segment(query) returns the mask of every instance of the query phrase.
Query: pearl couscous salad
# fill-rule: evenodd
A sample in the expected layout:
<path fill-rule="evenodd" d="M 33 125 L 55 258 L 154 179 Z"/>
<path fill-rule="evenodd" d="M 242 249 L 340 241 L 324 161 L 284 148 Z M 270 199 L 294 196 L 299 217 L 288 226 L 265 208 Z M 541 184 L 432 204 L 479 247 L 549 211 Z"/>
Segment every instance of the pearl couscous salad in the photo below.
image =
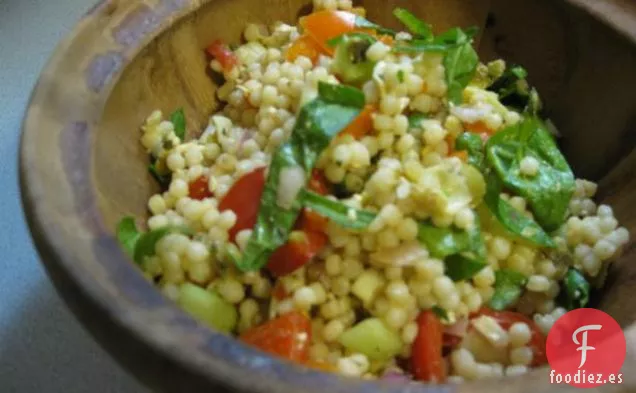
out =
<path fill-rule="evenodd" d="M 443 383 L 519 375 L 546 363 L 545 338 L 554 321 L 567 311 L 587 305 L 592 291 L 602 286 L 609 267 L 628 242 L 629 234 L 616 220 L 611 207 L 594 203 L 596 184 L 576 178 L 555 143 L 555 127 L 543 115 L 539 95 L 527 82 L 525 69 L 499 61 L 480 63 L 471 41 L 477 30 L 454 28 L 435 36 L 429 25 L 403 8 L 393 13 L 407 31 L 395 32 L 365 19 L 365 9 L 353 8 L 349 0 L 314 0 L 314 12 L 300 19 L 299 24 L 247 25 L 244 44 L 233 48 L 217 40 L 207 48 L 211 69 L 225 78 L 216 95 L 224 105 L 195 140 L 185 140 L 187 126 L 183 109 L 165 118 L 159 110 L 151 113 L 142 127 L 141 142 L 151 156 L 150 170 L 164 190 L 148 200 L 147 232 L 139 232 L 132 217 L 121 220 L 117 237 L 151 282 L 193 316 L 215 330 L 235 335 L 243 342 L 296 363 L 349 376 Z"/>

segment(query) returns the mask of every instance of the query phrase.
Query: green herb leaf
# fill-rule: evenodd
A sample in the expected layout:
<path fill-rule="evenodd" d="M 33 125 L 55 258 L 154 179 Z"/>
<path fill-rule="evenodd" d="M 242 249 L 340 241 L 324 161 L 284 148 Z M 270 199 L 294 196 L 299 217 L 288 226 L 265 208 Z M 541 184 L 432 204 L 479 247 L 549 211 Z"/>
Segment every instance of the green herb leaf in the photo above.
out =
<path fill-rule="evenodd" d="M 372 44 L 378 40 L 376 38 L 368 34 L 360 32 L 348 32 L 350 33 L 345 33 L 327 41 L 327 45 L 330 47 L 335 48 L 342 43 L 349 39 L 358 39 L 367 43 Z"/>
<path fill-rule="evenodd" d="M 565 220 L 569 204 L 575 188 L 575 180 L 572 172 L 546 127 L 539 119 L 530 117 L 513 126 L 507 128 L 495 134 L 489 139 L 486 147 L 487 159 L 504 186 L 527 200 L 533 212 L 537 222 L 547 231 L 557 230 Z M 535 158 L 539 163 L 538 173 L 532 177 L 525 176 L 520 173 L 520 163 L 526 155 Z"/>
<path fill-rule="evenodd" d="M 452 279 L 456 281 L 468 279 L 472 277 L 480 271 L 487 265 L 485 261 L 486 251 L 484 242 L 480 227 L 478 220 L 471 231 L 464 231 L 454 228 L 439 228 L 429 223 L 419 223 L 418 232 L 418 240 L 426 246 L 432 256 L 444 260 L 446 267 L 446 274 Z"/>
<path fill-rule="evenodd" d="M 400 53 L 414 54 L 427 52 L 434 53 L 446 53 L 455 45 L 451 45 L 443 43 L 433 42 L 422 40 L 415 39 L 407 42 L 397 42 L 393 48 L 393 52 Z"/>
<path fill-rule="evenodd" d="M 462 29 L 455 28 L 435 39 L 438 40 L 452 40 L 457 43 L 447 51 L 443 61 L 448 89 L 448 97 L 451 102 L 458 104 L 462 102 L 462 93 L 466 86 L 470 83 L 474 76 L 479 62 L 478 56 L 472 45 L 472 36 L 461 30 Z"/>
<path fill-rule="evenodd" d="M 155 255 L 155 251 L 156 245 L 162 238 L 171 233 L 175 233 L 180 232 L 184 234 L 188 234 L 190 233 L 189 229 L 182 227 L 166 227 L 144 233 L 140 236 L 135 246 L 133 260 L 140 265 L 144 262 L 145 258 Z"/>
<path fill-rule="evenodd" d="M 170 121 L 173 123 L 175 135 L 183 142 L 185 138 L 186 127 L 186 123 L 185 114 L 182 107 L 174 112 L 170 116 Z"/>
<path fill-rule="evenodd" d="M 536 89 L 530 87 L 527 81 L 528 72 L 522 67 L 517 65 L 513 65 L 505 70 L 501 76 L 492 82 L 487 89 L 498 94 L 500 100 L 504 105 L 520 112 L 527 113 L 534 116 L 538 115 L 542 108 L 542 104 L 540 98 Z"/>
<path fill-rule="evenodd" d="M 517 65 L 510 68 L 510 73 L 515 76 L 519 79 L 525 79 L 528 75 L 527 70 L 521 66 L 519 66 Z"/>
<path fill-rule="evenodd" d="M 133 257 L 135 248 L 137 242 L 141 236 L 141 233 L 137 230 L 134 218 L 132 217 L 125 217 L 119 222 L 116 233 L 117 238 L 120 244 L 124 249 L 129 256 Z"/>
<path fill-rule="evenodd" d="M 485 261 L 469 256 L 462 254 L 456 254 L 448 257 L 445 261 L 446 269 L 445 274 L 454 281 L 458 281 L 467 280 L 473 277 L 488 265 Z"/>
<path fill-rule="evenodd" d="M 418 240 L 425 245 L 431 255 L 435 258 L 443 259 L 451 255 L 457 254 L 470 248 L 470 236 L 469 232 L 457 229 L 453 227 L 445 228 L 439 228 L 428 222 L 423 223 L 419 223 L 418 230 Z"/>
<path fill-rule="evenodd" d="M 443 321 L 447 321 L 446 322 L 450 321 L 450 319 L 447 311 L 442 308 L 438 306 L 433 306 L 431 310 Z"/>
<path fill-rule="evenodd" d="M 155 248 L 158 241 L 168 234 L 178 232 L 186 234 L 190 234 L 190 229 L 183 227 L 166 227 L 144 233 L 138 231 L 135 224 L 134 218 L 130 217 L 125 217 L 119 222 L 117 230 L 117 239 L 126 252 L 132 257 L 137 264 L 141 265 L 146 258 L 155 255 Z"/>
<path fill-rule="evenodd" d="M 433 37 L 432 29 L 431 25 L 425 22 L 418 18 L 408 10 L 401 8 L 396 8 L 393 12 L 394 16 L 403 24 L 407 27 L 407 29 L 417 37 L 426 40 L 431 40 Z"/>
<path fill-rule="evenodd" d="M 337 42 L 332 68 L 332 72 L 339 77 L 344 83 L 355 85 L 361 85 L 372 78 L 375 63 L 366 57 L 366 53 L 369 47 L 375 42 L 375 38 L 362 33 L 350 33 L 336 38 Z M 331 43 L 335 42 L 332 39 Z"/>
<path fill-rule="evenodd" d="M 484 200 L 490 211 L 510 234 L 531 243 L 542 247 L 555 248 L 556 244 L 550 235 L 546 233 L 540 225 L 530 218 L 521 213 L 505 200 L 501 198 L 502 187 L 499 179 L 493 175 L 487 177 L 487 191 Z"/>
<path fill-rule="evenodd" d="M 495 291 L 489 303 L 490 308 L 500 311 L 506 309 L 516 303 L 516 302 L 520 297 L 527 282 L 527 278 L 522 274 L 516 271 L 508 269 L 502 269 L 495 272 L 496 281 L 494 287 Z"/>
<path fill-rule="evenodd" d="M 343 227 L 353 229 L 363 229 L 369 226 L 376 216 L 376 214 L 372 212 L 356 209 L 348 206 L 342 202 L 333 200 L 313 192 L 306 189 L 301 191 L 300 199 L 303 206 L 321 215 L 330 219 Z"/>
<path fill-rule="evenodd" d="M 421 128 L 421 123 L 422 121 L 427 119 L 429 117 L 425 114 L 420 112 L 413 112 L 408 118 L 409 125 L 409 129 Z"/>
<path fill-rule="evenodd" d="M 378 33 L 388 35 L 394 37 L 396 34 L 396 32 L 390 29 L 381 26 L 372 22 L 361 16 L 356 16 L 354 24 L 356 28 L 369 29 L 377 31 Z"/>
<path fill-rule="evenodd" d="M 150 173 L 164 190 L 168 188 L 171 182 L 171 175 L 169 171 L 165 171 L 161 169 L 158 161 L 154 160 L 148 167 L 148 170 Z"/>
<path fill-rule="evenodd" d="M 290 206 L 280 206 L 278 202 L 278 191 L 282 172 L 287 169 L 302 169 L 305 174 L 310 174 L 319 156 L 335 136 L 357 117 L 365 104 L 364 94 L 359 90 L 348 86 L 320 83 L 318 97 L 302 107 L 289 140 L 278 149 L 273 156 L 261 201 L 257 221 L 250 239 L 237 266 L 242 271 L 258 270 L 266 264 L 269 257 L 276 249 L 285 243 L 302 207 L 299 198 Z"/>
<path fill-rule="evenodd" d="M 570 310 L 584 307 L 589 303 L 590 288 L 590 284 L 581 272 L 574 268 L 570 268 L 563 280 L 563 285 L 564 291 L 562 291 L 563 299 L 565 307 Z"/>
<path fill-rule="evenodd" d="M 484 161 L 485 157 L 483 140 L 479 135 L 469 132 L 464 132 L 457 137 L 455 147 L 456 150 L 466 150 L 468 154 L 468 163 L 472 165 L 484 173 Z"/>

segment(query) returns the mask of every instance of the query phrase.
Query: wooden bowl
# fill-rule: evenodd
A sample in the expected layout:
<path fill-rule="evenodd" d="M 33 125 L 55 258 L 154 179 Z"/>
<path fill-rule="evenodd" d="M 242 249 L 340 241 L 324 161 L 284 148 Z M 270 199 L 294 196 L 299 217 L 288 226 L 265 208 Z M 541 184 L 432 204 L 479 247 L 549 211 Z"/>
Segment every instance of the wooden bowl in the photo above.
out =
<path fill-rule="evenodd" d="M 146 170 L 147 158 L 138 141 L 140 124 L 151 110 L 159 107 L 166 112 L 183 105 L 190 125 L 202 126 L 217 107 L 214 82 L 207 75 L 203 48 L 216 37 L 237 43 L 246 22 L 295 21 L 300 12 L 307 11 L 309 0 L 106 0 L 94 7 L 60 46 L 41 75 L 24 121 L 20 168 L 23 203 L 35 243 L 53 282 L 72 310 L 106 349 L 149 386 L 161 391 L 187 392 L 234 391 L 257 393 L 388 392 L 443 391 L 476 392 L 565 392 L 574 388 L 550 385 L 547 367 L 521 377 L 451 386 L 406 385 L 368 382 L 308 371 L 272 358 L 227 337 L 204 328 L 163 297 L 143 277 L 123 253 L 113 235 L 115 224 L 125 214 L 146 215 L 146 199 L 157 189 Z M 408 7 L 437 25 L 438 30 L 455 25 L 481 25 L 490 12 L 480 47 L 485 57 L 499 56 L 526 65 L 564 137 L 563 148 L 578 175 L 601 181 L 600 200 L 613 205 L 622 224 L 636 234 L 636 174 L 633 169 L 636 162 L 636 7 L 631 0 L 491 0 L 444 0 L 408 1 L 364 0 L 371 19 L 390 26 L 395 25 L 389 13 L 397 4 Z M 608 392 L 636 391 L 636 363 L 636 265 L 631 245 L 622 259 L 616 263 L 599 306 L 613 316 L 624 326 L 628 344 L 623 385 L 606 386 Z"/>

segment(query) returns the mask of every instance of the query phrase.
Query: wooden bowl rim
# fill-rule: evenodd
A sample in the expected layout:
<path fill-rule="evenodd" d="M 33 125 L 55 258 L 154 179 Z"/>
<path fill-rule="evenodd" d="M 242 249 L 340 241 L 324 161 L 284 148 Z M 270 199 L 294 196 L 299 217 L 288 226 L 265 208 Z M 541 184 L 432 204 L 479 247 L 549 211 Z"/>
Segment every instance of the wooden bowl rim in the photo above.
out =
<path fill-rule="evenodd" d="M 31 233 L 43 263 L 60 269 L 80 287 L 84 295 L 92 299 L 114 322 L 163 355 L 210 379 L 244 392 L 269 392 L 292 393 L 299 391 L 320 393 L 326 389 L 338 392 L 386 391 L 393 392 L 428 391 L 490 392 L 499 387 L 502 381 L 482 381 L 469 384 L 431 386 L 419 384 L 398 384 L 376 383 L 310 371 L 270 357 L 233 339 L 208 330 L 181 311 L 138 274 L 139 293 L 143 300 L 115 298 L 104 287 L 97 277 L 84 269 L 86 255 L 78 255 L 73 247 L 64 247 L 76 240 L 57 228 L 64 226 L 66 208 L 71 208 L 71 202 L 50 201 L 45 195 L 45 186 L 53 179 L 63 184 L 64 192 L 75 193 L 67 184 L 70 174 L 47 169 L 52 160 L 62 161 L 63 150 L 54 147 L 44 152 L 37 148 L 47 140 L 38 124 L 42 123 L 48 110 L 55 111 L 56 106 L 46 101 L 54 91 L 56 80 L 79 81 L 68 88 L 79 97 L 90 96 L 95 100 L 81 100 L 72 115 L 103 109 L 106 99 L 125 68 L 146 45 L 184 16 L 213 0 L 163 0 L 151 5 L 138 0 L 123 2 L 105 0 L 95 6 L 56 49 L 34 89 L 23 121 L 20 160 L 20 183 L 23 206 Z M 80 67 L 67 67 L 72 45 L 82 37 L 92 37 L 84 41 L 85 58 L 97 59 L 107 51 L 117 53 L 121 61 L 116 67 L 98 72 L 102 85 L 91 84 L 91 77 Z M 146 19 L 152 22 L 146 30 L 135 29 L 135 38 L 126 44 L 116 43 L 98 33 L 113 23 L 125 23 L 125 17 L 142 4 Z M 505 385 L 521 392 L 574 391 L 571 387 L 550 385 L 546 367 L 507 381 Z M 82 228 L 97 237 L 103 236 L 108 245 L 113 264 L 129 275 L 135 268 L 121 250 L 112 250 L 115 238 L 100 225 L 96 228 Z M 630 352 L 636 352 L 636 323 L 624 329 Z M 623 23 L 613 27 L 636 42 L 636 33 L 633 37 Z M 68 133 L 68 126 L 78 119 L 70 117 L 55 132 Z M 607 23 L 611 19 L 596 8 L 593 14 Z M 87 133 L 94 125 L 95 117 L 84 121 Z M 564 0 L 583 8 L 587 0 Z M 109 277 L 117 290 L 122 281 Z M 148 300 L 158 309 L 148 313 Z M 71 212 L 70 217 L 82 214 L 75 207 Z M 636 26 L 636 15 L 631 15 L 629 20 Z M 602 388 L 618 391 L 618 385 Z M 63 118 L 67 114 L 53 113 Z M 248 370 L 251 378 L 245 377 Z"/>

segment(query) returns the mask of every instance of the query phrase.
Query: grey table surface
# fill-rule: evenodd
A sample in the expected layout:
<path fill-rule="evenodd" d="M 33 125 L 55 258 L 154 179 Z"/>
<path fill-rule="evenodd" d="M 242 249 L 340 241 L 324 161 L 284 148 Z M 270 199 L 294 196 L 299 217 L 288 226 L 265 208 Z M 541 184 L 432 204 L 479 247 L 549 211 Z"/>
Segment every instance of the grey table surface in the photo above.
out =
<path fill-rule="evenodd" d="M 53 289 L 39 262 L 23 217 L 19 196 L 17 173 L 17 158 L 21 122 L 30 93 L 42 68 L 59 40 L 68 32 L 95 0 L 0 0 L 0 185 L 0 253 L 2 257 L 0 261 L 0 393 L 22 392 L 69 393 L 144 392 L 148 391 L 121 369 L 92 339 L 72 316 Z"/>

